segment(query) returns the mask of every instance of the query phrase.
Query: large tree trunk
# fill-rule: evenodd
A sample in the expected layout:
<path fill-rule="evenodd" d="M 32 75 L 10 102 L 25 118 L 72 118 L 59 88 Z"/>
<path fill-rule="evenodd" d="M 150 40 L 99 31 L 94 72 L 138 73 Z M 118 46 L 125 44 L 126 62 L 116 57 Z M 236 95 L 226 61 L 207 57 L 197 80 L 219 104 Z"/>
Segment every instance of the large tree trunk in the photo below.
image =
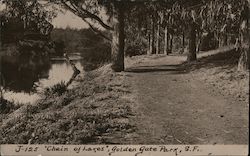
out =
<path fill-rule="evenodd" d="M 159 54 L 160 52 L 160 21 L 158 21 L 157 26 L 157 30 L 156 43 L 156 54 Z"/>
<path fill-rule="evenodd" d="M 249 28 L 250 28 L 249 22 L 250 14 L 249 16 L 250 9 L 250 0 L 248 0 L 248 3 L 246 7 L 245 5 L 245 12 L 249 12 L 246 14 L 248 15 L 247 17 L 243 17 L 246 19 L 243 19 L 242 24 L 243 25 L 245 21 L 245 28 L 241 29 L 240 42 L 240 47 L 239 49 L 241 53 L 241 55 L 239 59 L 238 66 L 238 71 L 244 71 L 249 70 L 249 66 L 250 52 L 250 37 L 249 39 L 250 32 Z M 247 46 L 244 46 L 245 45 Z"/>
<path fill-rule="evenodd" d="M 124 23 L 124 12 L 122 8 L 122 5 L 118 3 L 119 4 L 114 5 L 113 11 L 112 25 L 113 23 L 114 30 L 112 33 L 111 55 L 112 63 L 112 69 L 117 72 L 124 71 L 124 50 L 125 42 Z"/>
<path fill-rule="evenodd" d="M 165 26 L 164 35 L 164 54 L 168 54 L 168 30 L 167 26 Z"/>
<path fill-rule="evenodd" d="M 189 52 L 187 57 L 187 61 L 189 62 L 194 61 L 197 59 L 196 52 L 196 33 L 195 24 L 196 23 L 192 22 L 189 27 Z"/>

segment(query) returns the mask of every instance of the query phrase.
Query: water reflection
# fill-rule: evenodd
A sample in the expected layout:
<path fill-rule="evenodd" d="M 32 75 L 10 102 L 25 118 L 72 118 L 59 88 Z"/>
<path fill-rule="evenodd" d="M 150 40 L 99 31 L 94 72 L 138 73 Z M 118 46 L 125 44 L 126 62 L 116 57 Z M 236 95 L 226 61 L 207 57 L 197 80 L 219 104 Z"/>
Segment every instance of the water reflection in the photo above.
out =
<path fill-rule="evenodd" d="M 48 57 L 41 56 L 23 55 L 18 55 L 14 56 L 3 56 L 1 63 L 1 70 L 5 81 L 4 86 L 5 89 L 4 96 L 5 99 L 19 103 L 32 103 L 40 98 L 39 94 L 44 90 L 44 88 L 52 86 L 62 81 L 67 82 L 71 77 L 73 73 L 72 67 L 62 58 L 57 58 L 57 60 L 52 59 Z M 76 67 L 83 73 L 83 66 L 80 58 L 74 59 L 74 56 L 69 56 L 75 60 Z"/>
<path fill-rule="evenodd" d="M 37 82 L 34 84 L 37 86 L 37 90 L 40 91 L 47 87 L 52 86 L 58 83 L 59 82 L 68 82 L 73 74 L 74 72 L 72 67 L 66 62 L 62 60 L 63 61 L 52 61 L 51 64 L 52 64 L 48 74 L 49 75 L 47 78 L 43 78 L 41 79 Z M 83 72 L 83 68 L 81 63 L 79 59 L 78 61 L 74 61 L 77 68 L 82 72 Z"/>
<path fill-rule="evenodd" d="M 43 78 L 47 78 L 48 76 L 48 72 L 51 67 L 51 64 L 48 57 L 33 58 L 30 56 L 21 55 L 17 55 L 15 56 L 3 56 L 2 58 L 1 65 L 1 69 L 4 79 L 5 83 L 4 84 L 5 89 L 10 90 L 14 92 L 23 92 L 30 93 L 35 91 L 35 88 L 34 83 L 40 79 Z"/>

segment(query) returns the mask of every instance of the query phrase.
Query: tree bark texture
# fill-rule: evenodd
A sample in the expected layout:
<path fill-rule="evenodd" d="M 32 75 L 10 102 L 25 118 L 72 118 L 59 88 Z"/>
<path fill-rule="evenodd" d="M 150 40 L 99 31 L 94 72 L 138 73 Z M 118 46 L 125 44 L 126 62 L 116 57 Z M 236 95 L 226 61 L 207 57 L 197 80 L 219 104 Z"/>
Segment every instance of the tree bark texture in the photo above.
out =
<path fill-rule="evenodd" d="M 199 54 L 201 43 L 202 34 L 203 33 L 199 32 L 197 34 L 198 39 L 197 40 L 196 52 L 198 52 Z"/>
<path fill-rule="evenodd" d="M 155 52 L 155 18 L 152 14 L 152 20 L 151 18 L 152 22 L 151 24 L 152 24 L 151 39 L 151 46 L 150 50 L 151 48 L 150 54 L 154 54 Z"/>
<path fill-rule="evenodd" d="M 171 34 L 170 37 L 170 42 L 169 45 L 170 43 L 169 48 L 168 54 L 171 54 L 173 49 L 173 34 Z"/>
<path fill-rule="evenodd" d="M 248 0 L 247 6 L 245 6 L 245 12 L 247 15 L 243 21 L 242 20 L 242 24 L 246 23 L 245 29 L 241 29 L 240 32 L 240 46 L 239 50 L 241 53 L 238 63 L 238 71 L 244 71 L 249 70 L 249 66 L 250 52 L 250 37 L 249 39 L 250 32 L 249 28 L 250 28 L 249 22 L 250 14 L 249 16 L 250 10 L 250 0 Z"/>
<path fill-rule="evenodd" d="M 157 30 L 156 43 L 156 54 L 159 54 L 160 52 L 160 21 L 158 21 L 157 26 Z"/>
<path fill-rule="evenodd" d="M 2 39 L 3 39 L 2 35 L 2 31 L 3 21 L 2 17 L 0 17 L 0 50 L 2 47 Z"/>
<path fill-rule="evenodd" d="M 164 32 L 164 54 L 167 54 L 168 52 L 168 29 L 166 25 Z"/>
<path fill-rule="evenodd" d="M 112 39 L 111 50 L 112 68 L 115 72 L 119 72 L 124 71 L 124 51 L 125 41 L 124 24 L 125 26 L 124 19 L 124 12 L 122 8 L 121 4 L 117 3 L 119 4 L 114 5 L 113 8 L 113 12 L 112 23 L 114 30 L 112 33 Z"/>
<path fill-rule="evenodd" d="M 152 41 L 151 36 L 151 31 L 149 31 L 148 34 L 148 48 L 147 55 L 150 55 L 152 50 L 151 47 L 152 49 L 151 44 Z"/>
<path fill-rule="evenodd" d="M 182 53 L 184 53 L 185 49 L 185 31 L 183 29 L 182 36 Z"/>
<path fill-rule="evenodd" d="M 187 57 L 187 61 L 189 62 L 194 61 L 197 59 L 196 52 L 196 33 L 195 24 L 196 23 L 192 22 L 189 27 L 189 52 Z"/>

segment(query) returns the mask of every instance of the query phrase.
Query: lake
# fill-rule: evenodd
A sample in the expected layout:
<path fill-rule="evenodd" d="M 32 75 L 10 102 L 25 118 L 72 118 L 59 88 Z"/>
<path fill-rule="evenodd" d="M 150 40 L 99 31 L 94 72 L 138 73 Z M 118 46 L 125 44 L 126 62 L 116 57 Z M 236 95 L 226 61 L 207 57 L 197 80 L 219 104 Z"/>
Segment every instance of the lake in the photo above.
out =
<path fill-rule="evenodd" d="M 70 64 L 67 63 L 64 57 L 41 57 L 37 56 L 35 57 L 24 55 L 19 55 L 17 56 L 6 56 L 2 57 L 1 64 L 1 72 L 3 76 L 4 84 L 5 89 L 3 94 L 4 98 L 10 101 L 17 103 L 33 103 L 41 98 L 41 95 L 46 87 L 50 87 L 58 83 L 62 82 L 68 82 L 73 74 L 73 69 Z M 69 54 L 69 58 L 73 61 L 80 72 L 84 72 L 84 62 L 80 54 L 74 53 L 76 54 Z"/>

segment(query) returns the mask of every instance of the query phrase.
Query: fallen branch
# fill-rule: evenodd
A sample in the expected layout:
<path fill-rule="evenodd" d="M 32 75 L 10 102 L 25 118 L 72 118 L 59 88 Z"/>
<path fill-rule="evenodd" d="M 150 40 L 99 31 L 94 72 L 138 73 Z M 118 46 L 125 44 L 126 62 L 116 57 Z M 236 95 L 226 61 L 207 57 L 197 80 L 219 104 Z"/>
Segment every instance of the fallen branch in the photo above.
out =
<path fill-rule="evenodd" d="M 64 56 L 66 60 L 71 66 L 72 67 L 74 72 L 72 76 L 68 82 L 66 84 L 67 88 L 69 86 L 76 77 L 76 76 L 80 74 L 80 70 L 77 69 L 75 65 L 69 58 L 67 54 L 65 52 Z"/>

